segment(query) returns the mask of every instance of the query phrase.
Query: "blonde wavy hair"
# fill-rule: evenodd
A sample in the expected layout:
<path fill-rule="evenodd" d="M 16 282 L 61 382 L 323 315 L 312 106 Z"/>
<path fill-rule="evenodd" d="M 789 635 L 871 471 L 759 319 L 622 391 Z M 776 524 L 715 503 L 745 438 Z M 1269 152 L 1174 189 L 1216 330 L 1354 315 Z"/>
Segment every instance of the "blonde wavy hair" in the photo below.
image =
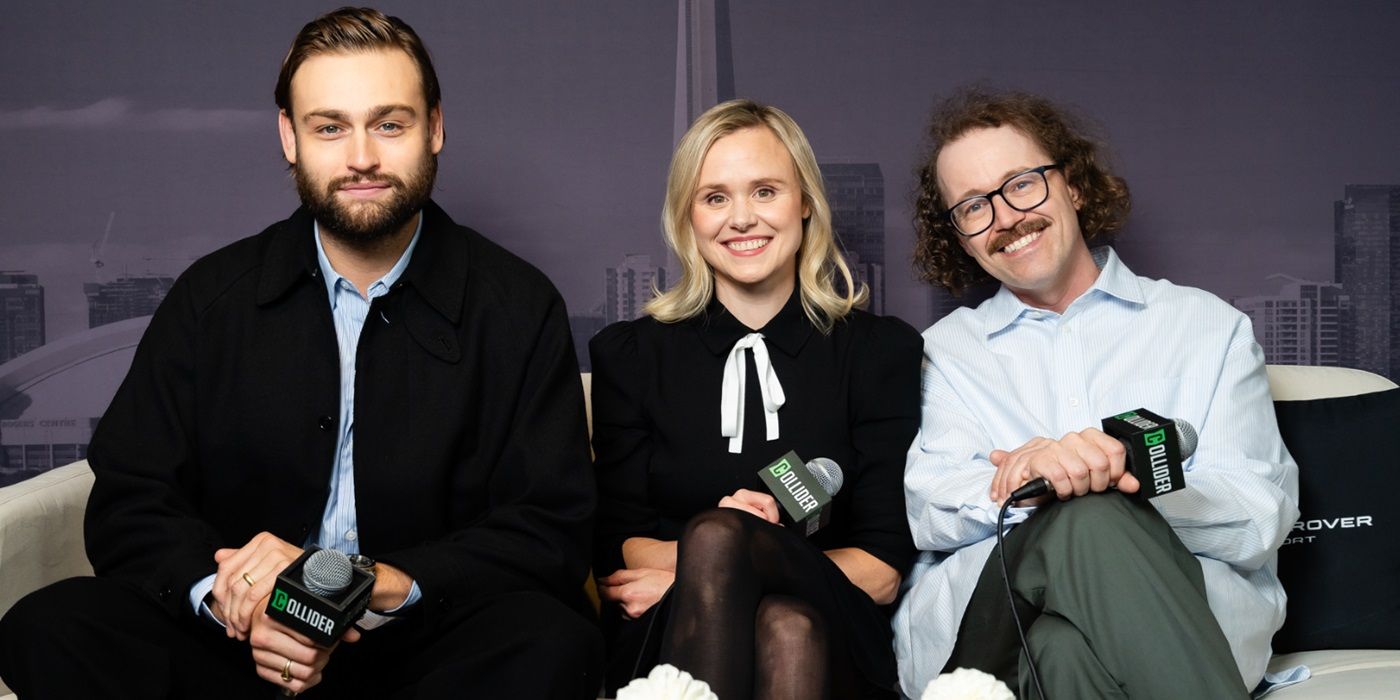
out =
<path fill-rule="evenodd" d="M 701 314 L 714 295 L 714 273 L 699 252 L 690 218 L 692 204 L 704 158 L 716 140 L 746 128 L 766 127 L 782 142 L 794 162 L 808 218 L 804 220 L 803 237 L 797 255 L 798 290 L 806 316 L 825 334 L 854 308 L 864 306 L 869 294 L 864 284 L 857 285 L 834 237 L 830 207 L 826 198 L 821 173 L 807 138 L 792 118 L 778 108 L 739 98 L 716 105 L 698 117 L 681 139 L 671 161 L 662 218 L 666 242 L 682 265 L 678 282 L 649 301 L 644 310 L 659 321 L 673 324 Z M 838 292 L 835 282 L 839 275 L 847 292 Z"/>

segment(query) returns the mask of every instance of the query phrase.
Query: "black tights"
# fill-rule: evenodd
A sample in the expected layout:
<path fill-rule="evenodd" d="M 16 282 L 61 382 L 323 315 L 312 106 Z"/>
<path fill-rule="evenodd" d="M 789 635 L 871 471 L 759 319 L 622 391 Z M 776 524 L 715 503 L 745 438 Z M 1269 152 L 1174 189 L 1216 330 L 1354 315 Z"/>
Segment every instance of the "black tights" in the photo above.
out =
<path fill-rule="evenodd" d="M 798 535 L 737 509 L 716 509 L 700 513 L 689 521 L 679 543 L 675 585 L 671 592 L 672 608 L 662 642 L 660 659 L 708 683 L 717 696 L 726 700 L 742 699 L 855 697 L 863 680 L 848 651 L 831 629 L 839 604 L 827 580 L 830 564 L 825 554 Z"/>

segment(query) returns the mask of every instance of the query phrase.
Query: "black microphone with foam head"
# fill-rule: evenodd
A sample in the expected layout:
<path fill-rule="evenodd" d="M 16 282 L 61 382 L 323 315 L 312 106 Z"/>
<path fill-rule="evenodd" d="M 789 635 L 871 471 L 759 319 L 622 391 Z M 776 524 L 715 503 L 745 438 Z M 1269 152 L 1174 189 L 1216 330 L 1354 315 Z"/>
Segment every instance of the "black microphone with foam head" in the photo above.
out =
<path fill-rule="evenodd" d="M 304 634 L 318 644 L 328 646 L 340 638 L 363 614 L 369 602 L 375 578 L 373 572 L 353 566 L 347 555 L 336 550 L 310 548 L 279 574 L 266 610 L 269 616 L 292 629 Z"/>
<path fill-rule="evenodd" d="M 844 475 L 839 465 L 827 458 L 816 458 L 805 463 L 794 452 L 790 451 L 758 472 L 761 481 L 779 504 L 781 520 L 807 536 L 812 535 L 829 522 L 831 515 L 830 502 L 843 485 Z"/>
<path fill-rule="evenodd" d="M 1105 433 L 1118 439 L 1125 446 L 1125 472 L 1134 474 L 1140 484 L 1140 489 L 1135 495 L 1139 498 L 1150 499 L 1186 488 L 1182 463 L 1196 451 L 1198 443 L 1198 433 L 1190 423 L 1180 418 L 1169 420 L 1143 409 L 1137 409 L 1103 419 L 1102 424 Z M 1013 502 L 1038 497 L 1052 491 L 1054 486 L 1046 479 L 1037 477 L 1014 491 L 1007 500 Z"/>

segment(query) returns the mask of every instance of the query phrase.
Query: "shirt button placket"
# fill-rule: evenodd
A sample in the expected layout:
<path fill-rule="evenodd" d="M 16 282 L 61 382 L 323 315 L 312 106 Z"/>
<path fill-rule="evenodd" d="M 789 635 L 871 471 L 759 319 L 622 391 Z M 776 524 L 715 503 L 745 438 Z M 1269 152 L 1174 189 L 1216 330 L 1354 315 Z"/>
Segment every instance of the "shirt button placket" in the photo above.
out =
<path fill-rule="evenodd" d="M 1058 340 L 1065 354 L 1066 379 L 1069 398 L 1068 403 L 1071 419 L 1075 425 L 1081 427 L 1097 427 L 1099 421 L 1088 413 L 1091 409 L 1088 398 L 1086 359 L 1081 334 L 1076 330 L 1074 321 L 1062 323 L 1060 336 Z M 1076 321 L 1081 316 L 1074 316 Z"/>

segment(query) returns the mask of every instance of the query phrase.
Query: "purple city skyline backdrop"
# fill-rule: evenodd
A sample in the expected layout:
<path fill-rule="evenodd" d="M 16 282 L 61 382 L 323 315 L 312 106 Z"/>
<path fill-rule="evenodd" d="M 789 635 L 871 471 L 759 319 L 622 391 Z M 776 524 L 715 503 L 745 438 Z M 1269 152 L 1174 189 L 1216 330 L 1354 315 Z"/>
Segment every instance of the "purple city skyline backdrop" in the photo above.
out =
<path fill-rule="evenodd" d="M 1134 212 L 1117 248 L 1135 272 L 1209 290 L 1229 300 L 1279 295 L 1289 280 L 1338 281 L 1337 234 L 1349 185 L 1400 185 L 1400 7 L 1391 3 L 1197 2 L 1150 7 L 1083 2 L 981 5 L 898 1 L 860 4 L 836 0 L 721 2 L 726 12 L 734 94 L 778 105 L 803 125 L 822 164 L 876 164 L 881 190 L 883 310 L 925 328 L 948 308 L 943 296 L 915 279 L 911 266 L 910 196 L 929 111 L 939 99 L 968 82 L 1033 91 L 1073 106 L 1096 123 L 1134 197 Z M 83 286 L 129 275 L 174 277 L 195 258 L 286 217 L 298 204 L 277 143 L 272 87 L 286 46 L 302 24 L 334 5 L 256 1 L 227 6 L 152 1 L 115 5 L 60 0 L 14 6 L 0 29 L 0 122 L 6 125 L 0 148 L 6 197 L 0 198 L 0 270 L 33 275 L 43 287 L 45 342 L 88 346 L 89 302 Z M 443 88 L 447 135 L 435 198 L 457 221 L 472 226 L 543 269 L 560 287 L 574 316 L 603 316 L 609 275 L 630 254 L 667 260 L 658 225 L 667 165 L 676 134 L 678 2 L 603 0 L 587 3 L 381 3 L 418 29 L 432 53 Z M 0 419 L 41 421 L 98 416 L 120 376 L 93 383 L 78 372 L 20 403 L 0 395 Z M 1391 204 L 1391 227 L 1371 239 L 1400 241 L 1400 204 Z M 1337 318 L 1375 325 L 1390 317 L 1357 309 Z M 41 369 L 18 373 L 33 385 Z"/>

